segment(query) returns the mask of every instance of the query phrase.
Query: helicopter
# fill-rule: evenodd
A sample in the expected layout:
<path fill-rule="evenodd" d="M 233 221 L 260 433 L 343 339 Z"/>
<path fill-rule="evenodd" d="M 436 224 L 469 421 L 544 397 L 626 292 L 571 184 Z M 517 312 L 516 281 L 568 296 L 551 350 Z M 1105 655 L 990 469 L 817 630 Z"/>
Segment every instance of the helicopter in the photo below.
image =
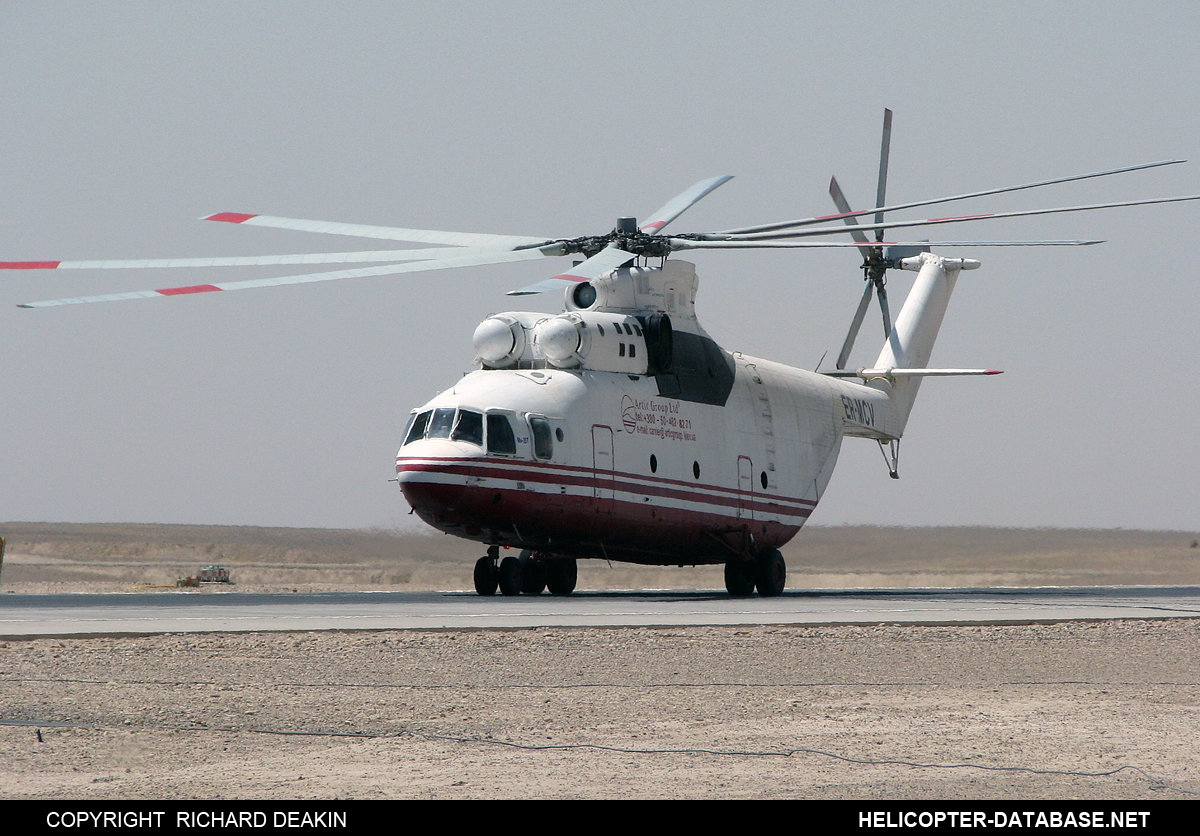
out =
<path fill-rule="evenodd" d="M 798 534 L 824 495 L 845 437 L 877 442 L 891 478 L 898 478 L 899 446 L 923 378 L 1000 374 L 994 369 L 929 367 L 932 350 L 959 274 L 981 267 L 978 260 L 936 254 L 934 248 L 1095 245 L 1099 240 L 987 241 L 886 240 L 890 232 L 964 222 L 1196 200 L 1198 195 L 914 220 L 886 220 L 900 211 L 1183 163 L 1174 159 L 894 205 L 885 204 L 892 112 L 885 109 L 875 206 L 854 211 L 834 177 L 828 189 L 837 213 L 714 231 L 666 235 L 663 230 L 691 206 L 731 179 L 728 174 L 699 181 L 645 218 L 620 217 L 608 233 L 571 238 L 485 234 L 351 224 L 229 212 L 208 215 L 202 220 L 422 244 L 414 249 L 213 258 L 0 262 L 0 270 L 373 264 L 332 271 L 24 303 L 27 308 L 228 291 L 571 256 L 580 257 L 563 272 L 508 294 L 564 293 L 562 313 L 508 311 L 487 316 L 473 332 L 474 370 L 409 414 L 395 459 L 396 482 L 414 513 L 437 530 L 487 545 L 474 567 L 474 588 L 479 595 L 572 594 L 581 558 L 651 565 L 723 565 L 726 590 L 733 596 L 777 596 L 786 589 L 787 567 L 780 549 Z M 672 256 L 688 250 L 851 247 L 862 257 L 863 291 L 833 369 L 810 371 L 724 349 L 705 331 L 694 312 L 698 281 L 695 265 Z M 846 368 L 873 298 L 881 311 L 884 341 L 871 367 Z M 917 275 L 894 320 L 887 292 L 887 271 L 900 269 Z"/>

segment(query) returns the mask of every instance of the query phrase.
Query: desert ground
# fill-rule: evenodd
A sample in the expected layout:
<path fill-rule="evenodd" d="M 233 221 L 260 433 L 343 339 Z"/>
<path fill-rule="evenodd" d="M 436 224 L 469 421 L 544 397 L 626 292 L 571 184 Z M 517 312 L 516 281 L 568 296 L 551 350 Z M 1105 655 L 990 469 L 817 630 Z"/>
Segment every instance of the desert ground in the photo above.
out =
<path fill-rule="evenodd" d="M 1098 798 L 1193 798 L 1200 793 L 1200 619 L 1019 625 L 571 629 L 174 635 L 0 640 L 0 798 Z M 242 591 L 467 589 L 478 548 L 446 538 L 371 532 L 201 527 L 0 523 L 8 543 L 0 578 L 0 608 L 6 593 L 123 591 L 159 587 L 164 594 L 237 594 Z M 789 587 L 928 587 L 1200 583 L 1200 553 L 1194 532 L 817 528 L 805 531 L 788 551 Z M 648 569 L 584 563 L 579 588 L 721 588 L 720 568 Z M 178 593 L 173 583 L 212 562 L 230 567 L 235 585 Z"/>

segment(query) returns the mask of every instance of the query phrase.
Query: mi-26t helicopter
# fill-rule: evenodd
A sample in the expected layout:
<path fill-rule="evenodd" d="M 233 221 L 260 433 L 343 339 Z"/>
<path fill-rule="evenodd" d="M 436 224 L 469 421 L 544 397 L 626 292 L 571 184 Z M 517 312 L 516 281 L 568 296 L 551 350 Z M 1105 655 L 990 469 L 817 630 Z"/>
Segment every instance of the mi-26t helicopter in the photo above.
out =
<path fill-rule="evenodd" d="M 979 268 L 979 261 L 935 254 L 932 249 L 992 246 L 1081 246 L 1100 241 L 937 241 L 885 240 L 891 231 L 974 221 L 1200 199 L 1192 196 L 919 220 L 884 220 L 903 210 L 1180 163 L 1170 160 L 891 206 L 884 205 L 892 116 L 886 110 L 875 207 L 854 211 L 833 179 L 829 188 L 838 213 L 704 233 L 664 234 L 665 227 L 730 176 L 702 180 L 641 221 L 623 216 L 609 233 L 575 238 L 524 237 L 369 226 L 225 212 L 206 220 L 434 245 L 419 249 L 249 257 L 57 262 L 0 262 L 7 269 L 198 267 L 384 262 L 381 266 L 28 303 L 29 308 L 256 288 L 567 256 L 581 256 L 571 269 L 509 295 L 565 291 L 564 311 L 556 315 L 515 311 L 488 316 L 473 333 L 477 369 L 410 414 L 396 460 L 399 487 L 419 517 L 439 530 L 488 545 L 475 567 L 474 582 L 478 594 L 570 594 L 576 586 L 578 558 L 593 558 L 657 565 L 724 564 L 726 588 L 733 596 L 781 594 L 787 569 L 779 549 L 798 533 L 824 494 L 845 436 L 876 441 L 896 478 L 899 445 L 923 377 L 998 374 L 994 369 L 928 368 L 933 345 L 960 271 Z M 864 291 L 833 370 L 813 372 L 728 351 L 707 335 L 694 314 L 697 279 L 694 264 L 671 257 L 689 249 L 853 247 L 863 256 Z M 870 368 L 845 368 L 873 295 L 882 313 L 885 342 Z M 917 278 L 894 321 L 887 300 L 886 271 L 913 270 Z M 849 234 L 851 241 L 817 240 Z M 521 552 L 500 559 L 500 548 Z"/>

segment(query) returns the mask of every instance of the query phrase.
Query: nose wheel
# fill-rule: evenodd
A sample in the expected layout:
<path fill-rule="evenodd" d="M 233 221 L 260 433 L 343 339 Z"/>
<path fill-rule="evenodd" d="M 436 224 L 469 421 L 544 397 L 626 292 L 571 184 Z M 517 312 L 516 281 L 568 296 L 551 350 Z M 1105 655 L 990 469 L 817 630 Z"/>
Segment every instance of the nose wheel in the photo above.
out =
<path fill-rule="evenodd" d="M 494 546 L 488 549 L 488 554 L 478 560 L 474 568 L 474 584 L 476 592 L 482 596 L 493 596 L 498 590 L 502 595 L 539 594 L 548 589 L 552 595 L 563 596 L 569 595 L 574 591 L 577 580 L 577 561 L 573 558 L 544 558 L 529 550 L 523 551 L 519 557 L 511 555 L 499 561 L 498 547 Z"/>
<path fill-rule="evenodd" d="M 499 585 L 499 572 L 497 563 L 498 547 L 494 546 L 488 549 L 488 554 L 478 560 L 475 565 L 473 579 L 476 592 L 482 596 L 491 596 L 495 594 Z"/>

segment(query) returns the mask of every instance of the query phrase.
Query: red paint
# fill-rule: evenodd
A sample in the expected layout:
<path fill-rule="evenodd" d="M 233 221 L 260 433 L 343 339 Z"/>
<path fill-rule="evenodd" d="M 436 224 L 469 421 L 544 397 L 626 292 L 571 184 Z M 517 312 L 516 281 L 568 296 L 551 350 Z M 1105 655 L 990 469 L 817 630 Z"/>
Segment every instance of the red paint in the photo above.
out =
<path fill-rule="evenodd" d="M 223 289 L 213 285 L 198 285 L 192 286 L 163 289 L 154 291 L 160 294 L 170 296 L 219 291 Z"/>
<path fill-rule="evenodd" d="M 59 261 L 31 261 L 27 262 L 0 262 L 0 269 L 55 269 L 62 263 Z"/>
<path fill-rule="evenodd" d="M 464 477 L 473 476 L 543 484 L 588 487 L 594 485 L 594 470 L 590 468 L 518 461 L 496 458 L 432 459 L 413 457 L 397 457 L 397 473 L 412 472 L 446 473 Z M 734 508 L 738 506 L 739 489 L 616 471 L 613 475 L 613 487 L 621 492 L 684 500 Z M 774 513 L 806 517 L 816 505 L 815 501 L 774 495 L 754 491 L 756 507 Z"/>
<path fill-rule="evenodd" d="M 601 509 L 594 496 L 550 495 L 510 489 L 408 482 L 400 483 L 406 499 L 423 520 L 438 529 L 482 542 L 538 548 L 554 553 L 581 557 L 610 558 L 652 565 L 724 563 L 732 554 L 713 537 L 740 534 L 748 527 L 758 547 L 779 547 L 793 538 L 801 526 L 770 521 L 739 519 L 731 515 L 658 507 L 651 503 L 616 499 Z"/>
<path fill-rule="evenodd" d="M 981 215 L 963 216 L 939 218 L 930 219 L 928 223 L 941 222 L 958 221 L 965 220 L 986 218 L 993 217 L 993 214 L 979 214 Z"/>
<path fill-rule="evenodd" d="M 233 223 L 241 223 L 258 216 L 253 214 L 247 214 L 228 212 L 222 212 L 206 217 L 205 220 L 226 222 Z"/>
<path fill-rule="evenodd" d="M 666 221 L 657 221 L 655 222 L 648 223 L 639 228 L 643 231 L 647 231 L 650 230 L 657 231 L 666 225 Z"/>
<path fill-rule="evenodd" d="M 565 273 L 558 275 L 552 278 L 577 282 L 582 282 L 587 280 L 586 278 L 573 274 Z"/>

